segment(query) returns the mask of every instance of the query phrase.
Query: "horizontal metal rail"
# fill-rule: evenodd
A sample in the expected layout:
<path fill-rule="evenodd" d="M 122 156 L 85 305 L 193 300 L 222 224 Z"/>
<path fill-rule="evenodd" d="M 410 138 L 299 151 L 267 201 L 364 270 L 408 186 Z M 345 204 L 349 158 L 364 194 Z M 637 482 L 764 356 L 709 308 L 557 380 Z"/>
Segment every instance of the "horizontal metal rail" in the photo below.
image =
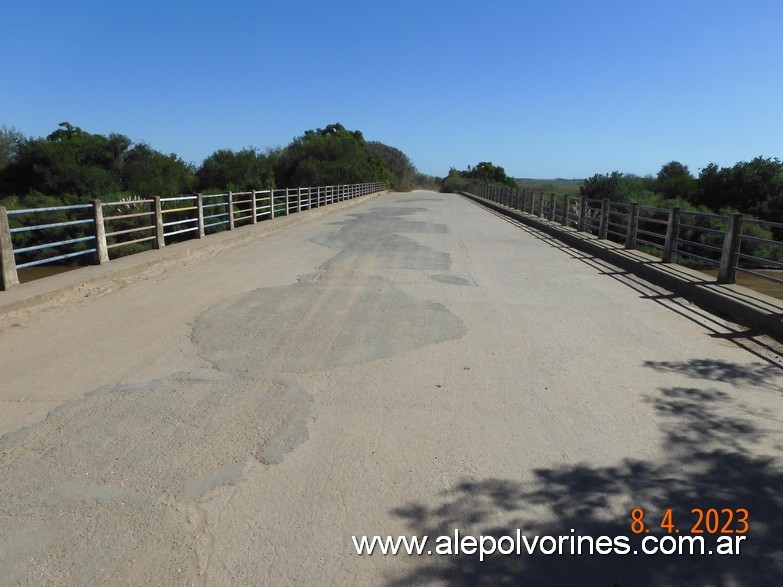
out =
<path fill-rule="evenodd" d="M 134 206 L 140 204 L 150 204 L 156 201 L 153 199 L 141 199 L 139 200 L 126 201 L 108 202 L 102 202 L 101 205 L 103 207 L 111 207 L 130 206 Z"/>
<path fill-rule="evenodd" d="M 191 207 L 186 207 L 170 209 L 163 209 L 161 210 L 161 214 L 167 214 L 186 211 L 198 210 L 198 206 L 189 206 Z"/>
<path fill-rule="evenodd" d="M 659 243 L 656 243 L 642 239 L 637 237 L 637 242 L 648 246 L 657 249 L 663 249 L 663 245 Z"/>
<path fill-rule="evenodd" d="M 721 235 L 725 235 L 725 230 L 713 229 L 713 228 L 697 226 L 685 224 L 680 223 L 679 227 L 682 229 L 688 229 L 697 231 L 705 233 L 709 233 Z"/>
<path fill-rule="evenodd" d="M 29 262 L 15 265 L 17 269 L 21 269 L 53 262 L 63 260 L 69 259 L 88 254 L 96 253 L 96 248 L 70 253 L 48 258 Z"/>
<path fill-rule="evenodd" d="M 85 219 L 83 220 L 77 220 L 54 223 L 32 226 L 10 228 L 9 231 L 12 234 L 35 231 L 68 226 L 94 223 L 94 219 Z"/>
<path fill-rule="evenodd" d="M 198 222 L 198 218 L 190 218 L 188 219 L 174 221 L 163 223 L 164 228 L 165 227 L 174 226 L 182 224 L 189 223 Z"/>
<path fill-rule="evenodd" d="M 742 242 L 748 241 L 751 242 L 757 242 L 763 244 L 767 244 L 775 246 L 779 246 L 783 247 L 783 242 L 777 241 L 771 239 L 744 234 L 739 237 Z"/>
<path fill-rule="evenodd" d="M 95 240 L 96 236 L 87 236 L 83 237 L 50 243 L 26 247 L 18 248 L 14 248 L 13 252 L 17 254 L 22 253 L 50 248 L 83 242 L 91 240 Z"/>
<path fill-rule="evenodd" d="M 709 250 L 718 252 L 722 252 L 722 248 L 707 244 L 688 240 L 687 239 L 677 238 L 676 240 L 677 244 L 685 244 L 690 245 L 697 248 L 701 248 Z"/>
<path fill-rule="evenodd" d="M 198 196 L 177 196 L 179 197 L 174 197 L 160 198 L 160 202 L 180 201 L 193 200 L 197 200 Z"/>
<path fill-rule="evenodd" d="M 675 254 L 688 257 L 705 262 L 711 265 L 719 266 L 720 262 L 717 260 L 701 256 L 694 253 L 689 252 L 677 249 Z"/>
<path fill-rule="evenodd" d="M 229 221 L 225 220 L 227 221 L 222 221 L 206 224 L 204 226 L 205 229 L 211 227 L 225 225 L 229 224 Z"/>
<path fill-rule="evenodd" d="M 574 226 L 578 232 L 587 232 L 601 239 L 624 241 L 626 249 L 644 246 L 657 251 L 663 262 L 674 262 L 680 258 L 693 260 L 700 264 L 719 267 L 718 283 L 734 283 L 737 270 L 757 274 L 759 267 L 783 268 L 783 242 L 775 239 L 781 233 L 748 235 L 748 227 L 779 231 L 783 230 L 783 223 L 745 218 L 738 214 L 704 213 L 676 208 L 664 208 L 600 199 L 551 194 L 547 195 L 540 191 L 516 190 L 494 186 L 474 184 L 467 187 L 467 191 L 488 199 L 502 206 L 519 209 L 523 213 L 549 221 L 556 220 L 564 226 Z M 762 278 L 782 284 L 783 279 L 759 273 Z"/>
<path fill-rule="evenodd" d="M 748 274 L 751 274 L 759 278 L 763 279 L 779 284 L 783 284 L 783 279 L 778 278 L 762 273 L 741 267 L 737 267 L 737 271 Z"/>
<path fill-rule="evenodd" d="M 741 259 L 751 261 L 759 264 L 768 266 L 771 265 L 778 267 L 783 268 L 783 263 L 776 261 L 742 253 L 738 253 L 738 258 Z"/>
<path fill-rule="evenodd" d="M 80 204 L 76 205 L 48 207 L 26 209 L 17 209 L 7 210 L 6 214 L 9 216 L 15 215 L 39 213 L 59 211 L 64 211 L 82 209 L 93 208 L 92 204 Z"/>
<path fill-rule="evenodd" d="M 111 249 L 118 248 L 124 246 L 146 242 L 155 240 L 158 237 L 154 236 L 145 237 L 137 239 L 107 244 L 107 249 Z"/>
<path fill-rule="evenodd" d="M 220 193 L 132 199 L 103 202 L 99 200 L 80 204 L 9 210 L 0 206 L 0 216 L 5 218 L 0 227 L 4 233 L 0 249 L 1 289 L 18 284 L 17 269 L 65 260 L 86 255 L 93 255 L 90 263 L 107 263 L 111 258 L 107 251 L 139 243 L 151 243 L 156 249 L 167 245 L 167 238 L 186 234 L 199 238 L 222 228 L 229 230 L 275 217 L 300 212 L 384 190 L 386 185 L 377 183 L 330 186 L 311 186 L 295 188 L 272 188 Z M 25 226 L 31 219 L 46 218 L 45 214 L 58 214 L 48 222 L 40 221 L 34 225 Z M 47 242 L 37 233 L 45 230 L 60 230 Z M 80 218 L 71 212 L 87 209 L 89 218 Z M 556 217 L 560 211 L 551 210 L 552 217 Z M 50 249 L 53 256 L 43 258 Z"/>
<path fill-rule="evenodd" d="M 107 232 L 105 236 L 108 238 L 122 235 L 127 234 L 149 230 L 154 230 L 156 226 L 146 226 L 142 227 L 138 227 L 111 232 Z"/>
<path fill-rule="evenodd" d="M 197 226 L 166 233 L 165 232 L 164 236 L 172 236 L 180 234 L 187 233 L 199 230 L 198 226 Z"/>
<path fill-rule="evenodd" d="M 112 216 L 104 216 L 104 221 L 108 221 L 115 220 L 135 218 L 152 216 L 156 215 L 154 211 L 150 211 L 148 212 L 134 213 L 122 215 Z"/>

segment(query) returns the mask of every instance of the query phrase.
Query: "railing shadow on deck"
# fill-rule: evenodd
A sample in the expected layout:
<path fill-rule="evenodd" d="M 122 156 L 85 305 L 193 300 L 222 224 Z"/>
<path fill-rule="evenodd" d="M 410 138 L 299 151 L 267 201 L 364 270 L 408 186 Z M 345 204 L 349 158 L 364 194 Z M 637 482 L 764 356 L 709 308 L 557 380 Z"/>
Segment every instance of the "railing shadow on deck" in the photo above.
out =
<path fill-rule="evenodd" d="M 706 329 L 710 337 L 728 341 L 747 351 L 768 364 L 783 369 L 783 344 L 769 337 L 758 328 L 741 325 L 715 315 L 690 302 L 682 296 L 649 282 L 630 271 L 621 268 L 595 256 L 572 247 L 557 238 L 473 200 L 468 199 L 473 204 L 522 230 L 534 238 L 545 243 L 552 248 L 595 269 L 601 275 L 608 276 L 638 293 L 640 298 L 652 301 Z M 670 265 L 663 268 L 682 278 L 686 278 L 694 284 L 711 285 L 709 280 L 696 280 L 691 273 L 679 271 L 676 267 Z M 756 304 L 763 309 L 768 308 L 766 304 L 758 302 L 751 297 L 742 296 L 742 302 L 751 305 Z M 738 295 L 726 291 L 727 296 Z"/>

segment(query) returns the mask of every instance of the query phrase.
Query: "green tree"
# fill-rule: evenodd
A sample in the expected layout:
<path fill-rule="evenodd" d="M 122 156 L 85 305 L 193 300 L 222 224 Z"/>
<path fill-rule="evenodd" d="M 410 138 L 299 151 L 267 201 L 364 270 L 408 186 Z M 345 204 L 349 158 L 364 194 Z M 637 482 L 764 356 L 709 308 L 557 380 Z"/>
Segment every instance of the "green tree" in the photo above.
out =
<path fill-rule="evenodd" d="M 682 198 L 691 202 L 695 200 L 696 185 L 696 181 L 690 172 L 687 166 L 677 161 L 672 161 L 663 165 L 657 176 L 655 184 L 655 191 L 662 194 L 666 199 Z"/>
<path fill-rule="evenodd" d="M 33 139 L 24 141 L 18 145 L 15 158 L 0 172 L 0 192 L 7 195 L 16 194 L 22 195 L 35 191 L 52 196 L 74 194 L 89 197 L 96 197 L 117 192 L 121 187 L 117 173 L 120 162 L 131 142 L 128 138 L 121 135 L 104 136 L 88 133 L 64 121 L 57 130 L 44 139 Z"/>
<path fill-rule="evenodd" d="M 748 162 L 739 162 L 730 168 L 719 168 L 713 163 L 702 169 L 697 182 L 696 201 L 713 209 L 728 207 L 735 208 L 744 213 L 757 213 L 770 220 L 782 220 L 775 212 L 780 206 L 779 202 L 783 197 L 783 163 L 775 158 L 766 158 L 759 156 Z"/>
<path fill-rule="evenodd" d="M 15 160 L 18 151 L 20 146 L 26 139 L 22 132 L 15 128 L 2 125 L 0 128 L 0 172 Z"/>
<path fill-rule="evenodd" d="M 441 191 L 448 193 L 458 193 L 464 190 L 469 183 L 472 183 L 465 177 L 464 173 L 452 167 L 449 171 L 448 175 L 441 181 Z"/>
<path fill-rule="evenodd" d="M 467 171 L 463 174 L 466 179 L 483 183 L 493 183 L 506 185 L 510 187 L 517 187 L 516 182 L 511 178 L 507 176 L 503 167 L 497 166 L 490 162 L 480 162 L 474 168 L 469 166 Z"/>
<path fill-rule="evenodd" d="M 340 123 L 328 125 L 325 129 L 309 130 L 295 139 L 281 152 L 275 168 L 276 185 L 287 186 L 299 186 L 345 184 L 379 181 L 389 182 L 391 178 L 384 162 L 368 152 L 365 139 L 360 131 L 348 131 Z"/>
<path fill-rule="evenodd" d="M 468 166 L 468 170 L 462 171 L 458 170 L 452 167 L 449 172 L 448 176 L 441 181 L 441 191 L 446 192 L 457 192 L 462 190 L 466 184 L 475 182 L 487 184 L 498 184 L 514 188 L 518 187 L 517 183 L 514 179 L 507 176 L 503 167 L 497 166 L 490 162 L 480 162 L 474 167 Z"/>
<path fill-rule="evenodd" d="M 196 178 L 193 168 L 180 159 L 176 154 L 166 155 L 153 149 L 145 143 L 141 143 L 134 146 L 123 155 L 121 166 L 120 175 L 123 191 L 146 198 L 157 196 L 164 197 L 170 197 L 185 193 L 190 193 L 195 186 Z"/>
<path fill-rule="evenodd" d="M 391 177 L 391 187 L 396 191 L 409 191 L 413 189 L 417 174 L 417 170 L 407 155 L 398 149 L 376 141 L 371 141 L 366 144 L 366 148 L 370 155 L 384 162 Z"/>
<path fill-rule="evenodd" d="M 590 199 L 602 200 L 600 199 L 618 200 L 618 190 L 623 174 L 617 171 L 607 174 L 596 174 L 586 179 L 580 187 L 580 194 Z"/>
<path fill-rule="evenodd" d="M 606 199 L 619 202 L 637 202 L 651 204 L 662 199 L 650 189 L 655 186 L 655 180 L 648 176 L 644 177 L 614 171 L 608 174 L 596 174 L 585 180 L 579 189 L 582 196 L 597 200 Z"/>
<path fill-rule="evenodd" d="M 274 172 L 269 156 L 260 153 L 252 148 L 246 148 L 237 152 L 226 149 L 217 150 L 205 159 L 196 173 L 197 177 L 197 190 L 202 191 L 221 191 L 225 190 L 238 191 L 258 190 L 274 187 Z"/>

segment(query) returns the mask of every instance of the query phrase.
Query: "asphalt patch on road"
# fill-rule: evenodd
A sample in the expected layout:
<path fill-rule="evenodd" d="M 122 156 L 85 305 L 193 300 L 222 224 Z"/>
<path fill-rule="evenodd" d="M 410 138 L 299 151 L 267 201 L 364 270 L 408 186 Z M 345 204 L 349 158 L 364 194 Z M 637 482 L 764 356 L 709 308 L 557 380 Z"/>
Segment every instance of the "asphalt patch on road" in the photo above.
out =
<path fill-rule="evenodd" d="M 265 374 L 298 373 L 331 368 L 350 363 L 360 363 L 403 354 L 415 349 L 460 337 L 464 331 L 464 323 L 442 304 L 413 297 L 401 291 L 382 278 L 348 270 L 328 270 L 293 285 L 256 290 L 235 301 L 210 308 L 197 321 L 192 337 L 200 355 L 220 371 L 235 373 L 250 377 L 261 377 Z"/>
<path fill-rule="evenodd" d="M 450 268 L 450 258 L 448 254 L 423 245 L 403 234 L 448 234 L 448 225 L 408 219 L 407 217 L 428 209 L 418 207 L 386 207 L 373 209 L 367 213 L 358 213 L 350 214 L 350 219 L 335 224 L 342 226 L 339 231 L 310 239 L 311 242 L 328 247 L 339 252 L 323 265 L 325 269 L 349 265 L 355 267 L 371 261 L 375 267 L 446 271 Z"/>
<path fill-rule="evenodd" d="M 9 584 L 112 584 L 132 576 L 137 583 L 176 584 L 183 576 L 202 577 L 211 551 L 211 537 L 202 503 L 213 490 L 240 482 L 249 461 L 275 467 L 308 438 L 308 426 L 315 417 L 311 397 L 296 381 L 297 374 L 401 355 L 420 348 L 463 336 L 465 324 L 442 304 L 412 297 L 378 276 L 369 275 L 367 269 L 386 267 L 449 271 L 450 257 L 401 234 L 445 234 L 447 225 L 411 220 L 409 216 L 424 209 L 392 207 L 353 215 L 334 233 L 311 240 L 338 252 L 316 272 L 289 286 L 263 288 L 210 308 L 197 318 L 190 336 L 198 354 L 213 367 L 148 381 L 100 388 L 50 413 L 46 420 L 0 439 L 0 568 Z M 461 284 L 460 279 L 441 274 L 445 283 Z"/>

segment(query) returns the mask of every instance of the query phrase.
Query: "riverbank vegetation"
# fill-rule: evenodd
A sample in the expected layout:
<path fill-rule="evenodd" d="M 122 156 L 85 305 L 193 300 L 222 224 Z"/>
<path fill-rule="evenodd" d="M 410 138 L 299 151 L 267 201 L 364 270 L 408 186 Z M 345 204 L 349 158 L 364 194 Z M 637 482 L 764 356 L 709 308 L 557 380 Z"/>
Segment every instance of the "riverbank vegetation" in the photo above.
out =
<path fill-rule="evenodd" d="M 367 142 L 360 131 L 348 130 L 340 124 L 331 124 L 322 129 L 308 130 L 285 147 L 263 151 L 250 147 L 241 150 L 217 149 L 198 166 L 186 162 L 175 154 L 165 154 L 143 142 L 135 143 L 125 135 L 114 133 L 103 135 L 88 132 L 67 122 L 44 138 L 29 138 L 16 128 L 0 126 L 0 204 L 9 208 L 34 207 L 77 203 L 95 199 L 109 201 L 131 198 L 167 197 L 198 192 L 242 191 L 284 187 L 345 184 L 384 181 L 394 190 L 405 191 L 412 189 L 420 175 L 408 157 L 400 150 L 376 141 Z"/>

